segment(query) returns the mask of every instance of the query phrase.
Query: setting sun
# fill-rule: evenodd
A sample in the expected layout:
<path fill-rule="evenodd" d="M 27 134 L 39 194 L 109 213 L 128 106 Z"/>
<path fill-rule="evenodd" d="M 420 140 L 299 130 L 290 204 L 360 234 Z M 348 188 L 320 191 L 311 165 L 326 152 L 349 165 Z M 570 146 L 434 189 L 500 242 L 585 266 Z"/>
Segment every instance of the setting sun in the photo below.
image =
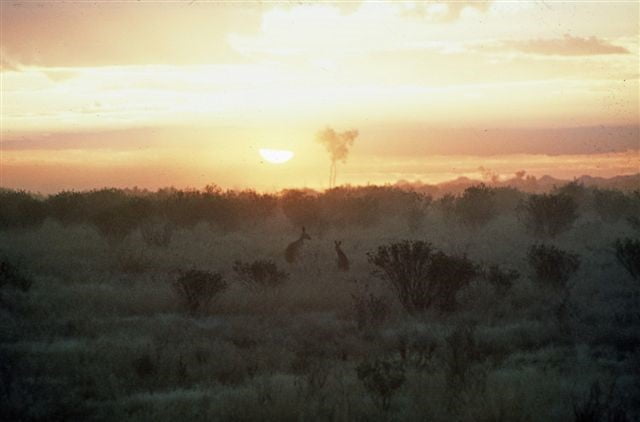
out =
<path fill-rule="evenodd" d="M 259 150 L 259 152 L 263 159 L 273 164 L 281 164 L 289 161 L 295 154 L 291 151 L 287 150 L 283 150 L 269 149 L 264 148 Z"/>

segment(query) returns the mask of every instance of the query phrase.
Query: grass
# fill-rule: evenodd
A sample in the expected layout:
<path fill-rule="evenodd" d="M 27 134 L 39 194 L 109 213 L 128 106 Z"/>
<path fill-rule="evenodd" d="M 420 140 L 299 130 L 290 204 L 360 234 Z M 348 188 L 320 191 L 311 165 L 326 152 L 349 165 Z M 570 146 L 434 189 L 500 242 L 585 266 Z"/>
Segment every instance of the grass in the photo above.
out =
<path fill-rule="evenodd" d="M 625 219 L 602 219 L 597 212 L 583 211 L 571 229 L 558 234 L 552 244 L 581 256 L 581 266 L 573 276 L 562 322 L 554 313 L 562 298 L 552 289 L 541 289 L 527 259 L 528 247 L 538 242 L 519 221 L 515 210 L 503 210 L 484 225 L 470 229 L 428 207 L 421 224 L 409 233 L 406 216 L 392 213 L 366 229 L 359 225 L 326 226 L 305 243 L 301 263 L 291 266 L 284 261 L 284 249 L 300 232 L 280 211 L 256 223 L 230 231 L 205 222 L 174 228 L 167 245 L 147 241 L 137 229 L 118 242 L 105 238 L 89 223 L 63 225 L 50 217 L 38 226 L 5 228 L 0 235 L 0 256 L 24 269 L 32 282 L 28 292 L 7 284 L 0 289 L 0 420 L 350 420 L 521 421 L 577 420 L 597 406 L 624 412 L 628 420 L 640 419 L 640 390 L 637 386 L 640 321 L 638 283 L 617 260 L 613 246 L 616 239 L 634 236 Z M 377 277 L 366 255 L 379 247 L 406 240 L 424 240 L 450 256 L 464 256 L 485 269 L 495 265 L 520 273 L 520 277 L 509 277 L 510 288 L 499 290 L 481 275 L 457 292 L 455 310 L 444 313 L 432 308 L 409 314 L 388 284 Z M 219 274 L 230 284 L 210 302 L 203 302 L 195 314 L 188 313 L 172 285 L 180 271 L 190 269 Z M 249 262 L 270 261 L 289 276 L 274 288 L 248 289 L 232 270 L 235 261 Z M 335 268 L 335 239 L 343 240 L 343 247 L 352 263 L 347 274 Z M 591 392 L 596 384 L 603 388 L 601 397 Z"/>

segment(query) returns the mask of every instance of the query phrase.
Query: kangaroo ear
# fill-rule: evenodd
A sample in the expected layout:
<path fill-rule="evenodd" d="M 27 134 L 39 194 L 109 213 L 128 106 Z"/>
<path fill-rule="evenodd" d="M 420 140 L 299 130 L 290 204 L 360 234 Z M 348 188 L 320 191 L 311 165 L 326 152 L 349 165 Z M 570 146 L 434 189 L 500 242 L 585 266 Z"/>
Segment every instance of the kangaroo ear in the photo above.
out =
<path fill-rule="evenodd" d="M 306 233 L 306 230 L 304 226 L 302 228 L 302 232 L 305 233 Z"/>

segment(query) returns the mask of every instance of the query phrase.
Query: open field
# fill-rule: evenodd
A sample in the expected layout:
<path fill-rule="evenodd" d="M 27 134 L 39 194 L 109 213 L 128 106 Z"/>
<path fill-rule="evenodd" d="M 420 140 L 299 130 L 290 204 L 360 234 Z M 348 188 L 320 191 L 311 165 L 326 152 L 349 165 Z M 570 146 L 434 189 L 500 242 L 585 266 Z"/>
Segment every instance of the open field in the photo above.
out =
<path fill-rule="evenodd" d="M 461 193 L 434 198 L 390 187 L 338 188 L 323 193 L 288 191 L 278 195 L 223 192 L 212 187 L 204 191 L 96 191 L 37 198 L 11 190 L 0 193 L 0 257 L 3 263 L 0 287 L 0 420 L 207 420 L 290 420 L 631 421 L 640 419 L 640 291 L 638 253 L 640 192 L 595 189 L 572 183 L 538 196 L 507 188 L 472 187 Z M 292 264 L 285 261 L 285 248 L 299 237 L 302 225 L 311 239 L 299 243 Z M 349 262 L 348 272 L 337 268 L 336 239 Z"/>

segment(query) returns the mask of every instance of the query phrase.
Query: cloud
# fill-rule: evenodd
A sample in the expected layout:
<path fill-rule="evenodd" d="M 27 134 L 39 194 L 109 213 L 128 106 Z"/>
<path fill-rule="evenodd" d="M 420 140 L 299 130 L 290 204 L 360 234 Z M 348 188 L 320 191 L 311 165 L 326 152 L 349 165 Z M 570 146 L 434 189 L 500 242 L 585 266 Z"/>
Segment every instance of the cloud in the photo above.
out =
<path fill-rule="evenodd" d="M 474 9 L 480 12 L 486 12 L 490 7 L 492 0 L 458 1 L 444 1 L 430 0 L 419 2 L 411 2 L 405 10 L 404 14 L 424 18 L 429 21 L 441 23 L 457 21 L 465 9 Z"/>
<path fill-rule="evenodd" d="M 506 41 L 502 43 L 502 47 L 507 49 L 514 50 L 528 54 L 562 56 L 583 56 L 596 55 L 619 54 L 629 54 L 630 52 L 626 48 L 612 44 L 607 41 L 594 36 L 588 37 L 576 37 L 566 34 L 563 38 L 551 39 L 538 39 L 515 41 Z"/>

